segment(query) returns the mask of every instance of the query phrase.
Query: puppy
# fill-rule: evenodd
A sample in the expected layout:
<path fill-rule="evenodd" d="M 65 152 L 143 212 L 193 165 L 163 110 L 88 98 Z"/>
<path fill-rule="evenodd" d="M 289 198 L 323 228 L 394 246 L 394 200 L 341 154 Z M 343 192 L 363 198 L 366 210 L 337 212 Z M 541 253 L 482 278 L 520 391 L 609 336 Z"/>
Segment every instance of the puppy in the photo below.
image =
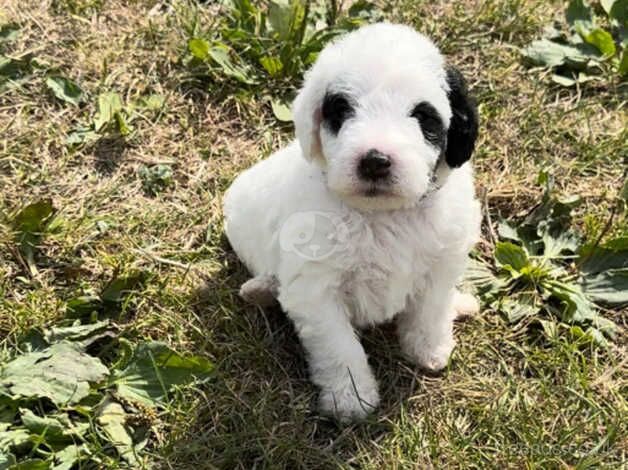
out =
<path fill-rule="evenodd" d="M 345 421 L 363 418 L 379 404 L 378 386 L 355 330 L 396 319 L 402 351 L 421 368 L 434 372 L 445 368 L 454 344 L 452 323 L 458 310 L 470 313 L 478 309 L 475 299 L 455 290 L 465 266 L 469 251 L 479 237 L 480 207 L 475 198 L 470 160 L 478 132 L 477 110 L 460 73 L 447 65 L 435 45 L 426 37 L 405 26 L 384 23 L 368 25 L 326 46 L 309 72 L 292 108 L 297 140 L 239 175 L 225 194 L 226 233 L 235 252 L 255 277 L 243 286 L 242 296 L 265 303 L 274 295 L 295 326 L 307 354 L 312 380 L 320 389 L 319 410 Z"/>

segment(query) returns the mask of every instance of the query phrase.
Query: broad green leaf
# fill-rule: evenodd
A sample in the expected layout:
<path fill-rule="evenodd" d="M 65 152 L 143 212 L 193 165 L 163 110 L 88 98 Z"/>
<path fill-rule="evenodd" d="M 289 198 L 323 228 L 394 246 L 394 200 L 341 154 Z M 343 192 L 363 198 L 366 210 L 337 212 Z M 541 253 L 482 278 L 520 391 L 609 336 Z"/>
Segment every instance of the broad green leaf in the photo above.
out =
<path fill-rule="evenodd" d="M 12 429 L 0 431 L 0 452 L 8 452 L 16 449 L 20 449 L 31 445 L 33 441 L 33 436 L 24 428 L 21 427 Z"/>
<path fill-rule="evenodd" d="M 107 285 L 101 294 L 102 301 L 109 303 L 115 303 L 115 304 L 123 302 L 127 295 L 137 289 L 146 279 L 146 273 L 139 271 L 137 272 L 115 278 Z"/>
<path fill-rule="evenodd" d="M 305 20 L 305 3 L 299 0 L 271 0 L 268 7 L 268 21 L 269 29 L 277 34 L 277 40 L 288 42 L 296 45 L 300 45 L 300 39 L 298 36 Z"/>
<path fill-rule="evenodd" d="M 50 199 L 44 199 L 28 205 L 21 210 L 13 219 L 12 224 L 16 232 L 16 240 L 19 246 L 19 250 L 29 268 L 32 275 L 36 274 L 37 270 L 35 262 L 35 253 L 38 245 L 44 233 L 49 226 L 56 212 Z"/>
<path fill-rule="evenodd" d="M 20 27 L 15 23 L 7 23 L 0 26 L 0 43 L 13 41 L 17 39 Z"/>
<path fill-rule="evenodd" d="M 55 464 L 50 470 L 70 470 L 79 462 L 86 459 L 89 451 L 85 445 L 70 445 L 64 447 L 62 450 L 55 452 L 54 456 Z"/>
<path fill-rule="evenodd" d="M 94 323 L 90 323 L 82 325 L 76 322 L 73 326 L 63 327 L 53 327 L 45 331 L 44 337 L 48 343 L 53 343 L 65 340 L 79 342 L 84 340 L 89 337 L 101 333 L 109 328 L 109 321 L 102 321 Z"/>
<path fill-rule="evenodd" d="M 67 314 L 69 318 L 87 318 L 92 314 L 99 311 L 103 305 L 100 297 L 93 295 L 84 295 L 68 300 L 66 306 Z"/>
<path fill-rule="evenodd" d="M 463 284 L 471 286 L 479 296 L 483 298 L 488 297 L 492 294 L 504 289 L 508 284 L 500 277 L 495 276 L 488 266 L 480 261 L 474 259 L 470 259 L 467 268 L 464 273 Z"/>
<path fill-rule="evenodd" d="M 550 339 L 555 339 L 558 335 L 558 326 L 556 322 L 551 320 L 544 320 L 538 319 L 537 321 L 540 323 L 546 336 Z"/>
<path fill-rule="evenodd" d="M 16 464 L 16 460 L 14 455 L 8 452 L 6 452 L 1 449 L 0 450 L 0 470 L 9 470 Z"/>
<path fill-rule="evenodd" d="M 525 317 L 537 315 L 540 307 L 537 306 L 534 297 L 531 295 L 523 294 L 516 297 L 504 297 L 500 303 L 500 311 L 504 313 L 509 323 L 515 323 Z"/>
<path fill-rule="evenodd" d="M 516 228 L 507 221 L 503 220 L 498 223 L 497 228 L 498 234 L 501 238 L 514 241 L 520 242 L 522 241 L 519 234 L 517 232 Z"/>
<path fill-rule="evenodd" d="M 606 0 L 602 2 L 602 3 L 610 18 L 625 28 L 628 21 L 628 0 Z M 607 9 L 610 5 L 610 7 L 607 11 Z"/>
<path fill-rule="evenodd" d="M 58 406 L 64 406 L 70 404 L 77 403 L 90 393 L 90 383 L 98 383 L 106 378 L 109 371 L 100 360 L 81 351 L 80 345 L 64 341 L 43 350 L 20 355 L 0 368 L 0 393 L 10 396 L 15 400 L 30 400 L 38 398 L 48 398 Z"/>
<path fill-rule="evenodd" d="M 588 52 L 581 48 L 561 44 L 545 39 L 541 39 L 532 42 L 529 46 L 522 50 L 523 55 L 530 60 L 533 64 L 550 67 L 556 67 L 568 64 L 575 68 L 583 68 L 591 59 L 598 59 L 595 55 Z"/>
<path fill-rule="evenodd" d="M 613 269 L 602 272 L 592 276 L 585 276 L 582 283 L 583 289 L 586 295 L 596 303 L 618 307 L 628 306 L 628 267 L 621 269 Z"/>
<path fill-rule="evenodd" d="M 509 242 L 497 242 L 495 249 L 495 257 L 499 264 L 505 267 L 509 266 L 516 271 L 520 271 L 525 267 L 529 265 L 529 259 L 524 248 Z"/>
<path fill-rule="evenodd" d="M 56 76 L 52 77 L 48 77 L 46 81 L 46 85 L 53 93 L 57 98 L 73 105 L 78 106 L 83 100 L 83 91 L 76 83 L 64 77 Z"/>
<path fill-rule="evenodd" d="M 90 127 L 80 127 L 70 132 L 67 136 L 65 142 L 66 146 L 72 146 L 84 144 L 88 144 L 94 142 L 100 138 L 100 135 L 96 132 Z"/>
<path fill-rule="evenodd" d="M 136 465 L 138 462 L 133 445 L 133 440 L 126 427 L 127 414 L 122 406 L 108 397 L 107 396 L 99 408 L 97 421 L 122 458 L 132 465 Z"/>
<path fill-rule="evenodd" d="M 122 100 L 118 94 L 114 92 L 106 92 L 99 95 L 98 100 L 98 111 L 96 116 L 94 119 L 94 130 L 97 132 L 116 120 L 116 115 L 118 115 L 122 112 L 123 108 Z"/>
<path fill-rule="evenodd" d="M 229 56 L 228 49 L 225 47 L 212 47 L 208 52 L 209 55 L 214 62 L 221 67 L 225 75 L 232 77 L 245 84 L 251 84 L 255 83 L 253 79 L 249 77 L 247 71 L 243 68 L 235 65 Z"/>
<path fill-rule="evenodd" d="M 111 383 L 116 386 L 118 395 L 126 399 L 139 402 L 149 406 L 156 406 L 164 401 L 174 386 L 190 384 L 197 380 L 203 380 L 209 377 L 213 367 L 209 361 L 199 356 L 183 356 L 162 343 L 156 342 L 147 342 L 137 346 L 132 357 L 124 369 L 115 371 Z"/>
<path fill-rule="evenodd" d="M 281 122 L 292 122 L 293 118 L 291 109 L 287 104 L 281 101 L 277 100 L 272 100 L 271 104 L 274 116 Z"/>
<path fill-rule="evenodd" d="M 568 5 L 566 12 L 566 18 L 568 23 L 573 26 L 578 22 L 591 23 L 593 20 L 593 12 L 590 6 L 586 1 L 582 0 L 571 0 Z"/>
<path fill-rule="evenodd" d="M 30 433 L 43 437 L 46 442 L 54 444 L 66 443 L 75 441 L 85 434 L 89 429 L 89 423 L 82 423 L 76 424 L 72 422 L 67 414 L 59 414 L 51 416 L 38 416 L 29 409 L 21 407 L 20 411 L 22 423 Z"/>
<path fill-rule="evenodd" d="M 39 459 L 27 459 L 29 460 L 22 461 L 11 467 L 10 470 L 50 470 L 52 465 L 50 461 L 46 461 Z"/>
<path fill-rule="evenodd" d="M 627 76 L 628 74 L 628 47 L 625 47 L 623 51 L 621 57 L 618 69 L 619 73 L 623 76 Z"/>
<path fill-rule="evenodd" d="M 614 55 L 616 51 L 615 44 L 612 35 L 608 32 L 600 28 L 595 28 L 587 33 L 583 38 L 586 42 L 592 45 L 598 49 L 605 57 L 610 57 Z"/>
<path fill-rule="evenodd" d="M 206 60 L 209 56 L 209 52 L 210 46 L 209 42 L 203 39 L 199 38 L 194 38 L 189 40 L 188 44 L 188 48 L 191 54 L 195 57 L 200 60 Z"/>
<path fill-rule="evenodd" d="M 617 238 L 608 242 L 601 246 L 592 247 L 586 246 L 581 249 L 581 254 L 579 262 L 581 271 L 585 277 L 591 276 L 599 273 L 614 269 L 628 268 L 628 238 Z"/>

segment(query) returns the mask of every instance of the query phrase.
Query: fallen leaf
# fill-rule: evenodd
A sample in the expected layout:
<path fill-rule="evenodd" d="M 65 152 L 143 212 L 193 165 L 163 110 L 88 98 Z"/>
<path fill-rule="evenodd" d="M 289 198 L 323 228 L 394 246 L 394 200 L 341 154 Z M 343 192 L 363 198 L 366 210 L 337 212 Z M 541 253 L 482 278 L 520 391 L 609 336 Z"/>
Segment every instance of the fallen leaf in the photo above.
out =
<path fill-rule="evenodd" d="M 208 379 L 213 368 L 211 362 L 199 356 L 185 356 L 176 352 L 163 343 L 157 342 L 148 342 L 140 344 L 136 347 L 131 358 L 123 370 L 115 371 L 113 375 L 111 383 L 116 386 L 118 395 L 126 399 L 139 402 L 148 406 L 155 406 L 163 402 L 174 386 L 188 384 L 198 380 Z"/>
<path fill-rule="evenodd" d="M 11 397 L 15 400 L 43 398 L 49 398 L 57 407 L 77 403 L 88 395 L 90 391 L 90 383 L 98 383 L 105 379 L 109 372 L 100 360 L 83 352 L 80 346 L 63 340 L 43 350 L 20 355 L 0 368 L 0 392 Z"/>

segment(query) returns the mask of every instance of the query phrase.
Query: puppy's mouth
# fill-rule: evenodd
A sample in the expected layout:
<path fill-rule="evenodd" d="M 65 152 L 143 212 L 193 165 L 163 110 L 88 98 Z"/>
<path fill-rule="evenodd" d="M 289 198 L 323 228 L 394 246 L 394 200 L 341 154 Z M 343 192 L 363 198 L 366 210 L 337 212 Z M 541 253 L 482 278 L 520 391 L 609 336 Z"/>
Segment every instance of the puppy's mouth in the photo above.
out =
<path fill-rule="evenodd" d="M 388 189 L 376 186 L 371 186 L 363 191 L 363 195 L 368 198 L 387 197 L 394 196 L 394 193 Z"/>

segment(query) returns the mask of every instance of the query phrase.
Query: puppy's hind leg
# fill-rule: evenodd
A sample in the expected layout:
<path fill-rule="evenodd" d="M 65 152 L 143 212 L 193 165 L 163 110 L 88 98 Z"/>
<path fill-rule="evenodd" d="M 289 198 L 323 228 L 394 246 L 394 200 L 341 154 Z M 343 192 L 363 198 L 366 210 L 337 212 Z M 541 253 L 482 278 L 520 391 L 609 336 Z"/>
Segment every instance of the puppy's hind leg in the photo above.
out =
<path fill-rule="evenodd" d="M 275 276 L 266 274 L 262 274 L 250 279 L 243 284 L 240 289 L 239 294 L 246 302 L 265 307 L 273 306 L 277 301 L 279 286 L 279 282 Z"/>

